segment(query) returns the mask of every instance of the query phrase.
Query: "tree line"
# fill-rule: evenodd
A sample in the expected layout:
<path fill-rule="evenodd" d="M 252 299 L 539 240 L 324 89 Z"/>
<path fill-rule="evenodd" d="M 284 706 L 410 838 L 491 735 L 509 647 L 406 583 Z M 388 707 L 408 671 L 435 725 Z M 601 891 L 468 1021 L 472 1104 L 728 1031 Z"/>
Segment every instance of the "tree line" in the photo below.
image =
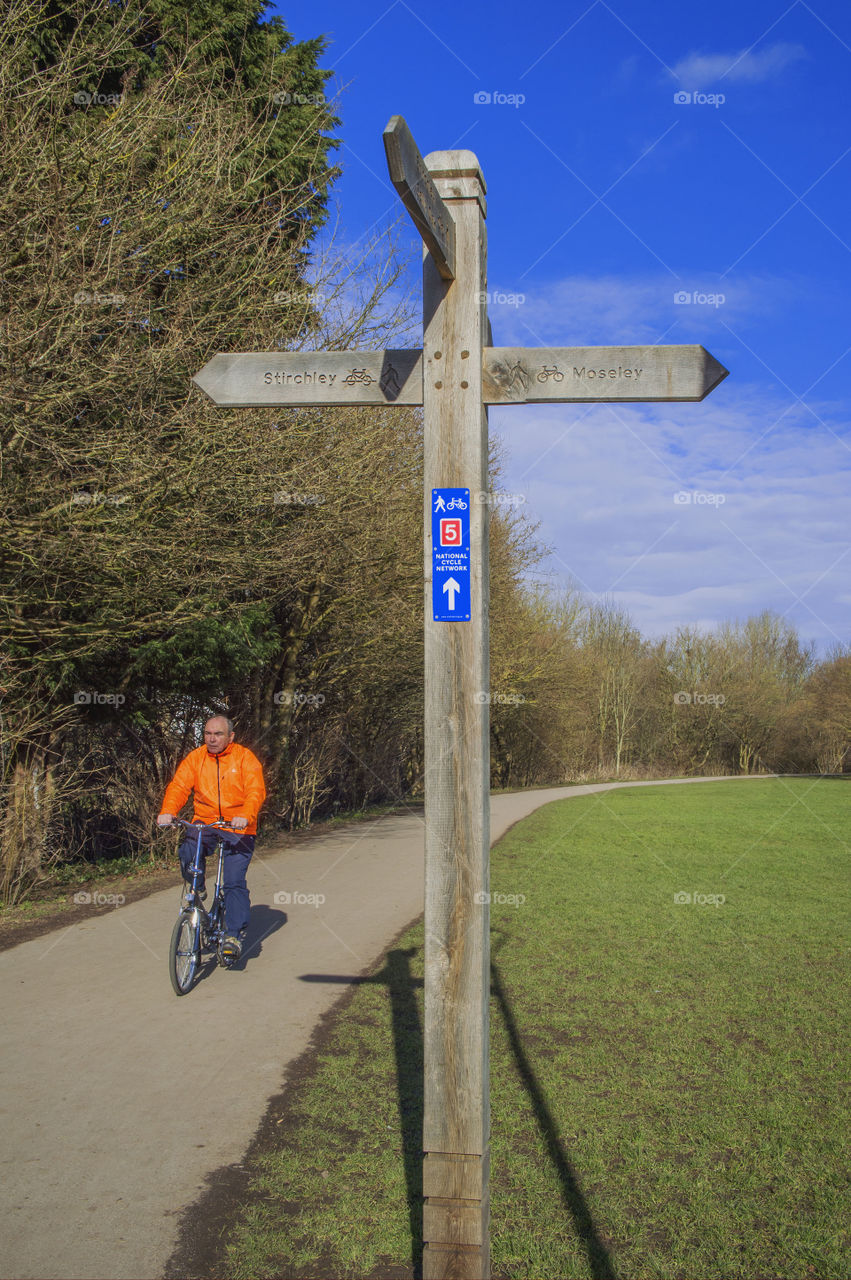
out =
<path fill-rule="evenodd" d="M 266 820 L 293 828 L 319 816 L 422 794 L 422 421 L 414 409 L 217 410 L 190 387 L 190 378 L 216 350 L 335 349 L 415 344 L 406 269 L 389 227 L 352 246 L 329 225 L 339 119 L 326 97 L 321 38 L 299 43 L 253 0 L 196 6 L 184 1 L 13 0 L 0 47 L 2 289 L 0 531 L 0 872 L 4 900 L 19 900 L 63 862 L 146 855 L 165 782 L 211 712 L 228 714 L 264 762 L 270 794 Z M 849 652 L 818 662 L 782 620 L 766 615 L 707 634 L 685 631 L 651 645 L 616 606 L 528 587 L 543 553 L 530 522 L 498 502 L 499 457 L 491 464 L 491 689 L 493 785 L 511 787 L 638 770 L 674 772 L 847 768 L 849 738 Z"/>
<path fill-rule="evenodd" d="M 527 644 L 518 630 L 517 657 L 504 669 L 503 686 L 520 697 L 492 694 L 493 783 L 522 786 L 600 776 L 627 777 L 772 772 L 839 773 L 851 769 L 851 647 L 839 645 L 821 661 L 787 621 L 770 611 L 709 630 L 684 627 L 657 641 L 645 640 L 624 611 L 612 602 L 590 602 L 570 592 L 556 604 L 546 596 L 524 601 L 534 633 Z"/>

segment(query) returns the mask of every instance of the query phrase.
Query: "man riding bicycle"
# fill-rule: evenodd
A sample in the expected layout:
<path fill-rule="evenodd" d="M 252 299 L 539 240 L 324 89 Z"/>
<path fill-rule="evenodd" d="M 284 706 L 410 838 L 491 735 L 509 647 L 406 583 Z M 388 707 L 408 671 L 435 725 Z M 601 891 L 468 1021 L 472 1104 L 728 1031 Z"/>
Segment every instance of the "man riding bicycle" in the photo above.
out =
<path fill-rule="evenodd" d="M 188 754 L 180 764 L 165 794 L 162 811 L 156 820 L 159 826 L 168 826 L 187 800 L 190 791 L 194 791 L 194 821 L 209 823 L 223 820 L 243 835 L 228 846 L 224 863 L 225 925 L 224 955 L 232 961 L 239 958 L 249 922 L 250 899 L 246 881 L 246 872 L 254 850 L 258 814 L 266 795 L 261 763 L 250 750 L 234 742 L 234 725 L 226 716 L 216 716 L 207 721 L 204 732 L 205 743 Z M 184 879 L 191 884 L 191 868 L 197 842 L 188 832 L 178 849 Z M 218 840 L 214 832 L 202 835 L 203 860 Z M 202 899 L 207 895 L 203 880 L 199 886 Z"/>

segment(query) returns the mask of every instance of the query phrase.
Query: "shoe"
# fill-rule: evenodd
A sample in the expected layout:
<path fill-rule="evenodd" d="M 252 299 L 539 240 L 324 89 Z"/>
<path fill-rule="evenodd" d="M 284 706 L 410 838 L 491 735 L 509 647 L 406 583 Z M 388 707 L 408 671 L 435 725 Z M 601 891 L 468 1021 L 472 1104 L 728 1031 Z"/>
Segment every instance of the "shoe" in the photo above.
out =
<path fill-rule="evenodd" d="M 242 946 L 240 941 L 235 935 L 227 935 L 222 945 L 222 955 L 224 959 L 232 962 L 237 960 L 241 957 Z"/>
<path fill-rule="evenodd" d="M 195 898 L 191 886 L 187 883 L 184 901 L 188 904 L 194 903 Z M 197 896 L 201 902 L 206 901 L 207 895 L 206 887 L 202 887 L 197 890 Z"/>

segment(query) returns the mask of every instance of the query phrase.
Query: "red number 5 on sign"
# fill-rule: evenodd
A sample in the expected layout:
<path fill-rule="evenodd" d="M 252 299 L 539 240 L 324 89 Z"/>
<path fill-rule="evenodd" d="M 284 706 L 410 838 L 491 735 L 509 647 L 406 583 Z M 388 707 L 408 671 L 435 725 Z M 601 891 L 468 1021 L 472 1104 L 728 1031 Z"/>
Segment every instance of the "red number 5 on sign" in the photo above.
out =
<path fill-rule="evenodd" d="M 460 546 L 462 541 L 462 523 L 460 518 L 445 518 L 440 520 L 440 545 L 445 546 Z"/>

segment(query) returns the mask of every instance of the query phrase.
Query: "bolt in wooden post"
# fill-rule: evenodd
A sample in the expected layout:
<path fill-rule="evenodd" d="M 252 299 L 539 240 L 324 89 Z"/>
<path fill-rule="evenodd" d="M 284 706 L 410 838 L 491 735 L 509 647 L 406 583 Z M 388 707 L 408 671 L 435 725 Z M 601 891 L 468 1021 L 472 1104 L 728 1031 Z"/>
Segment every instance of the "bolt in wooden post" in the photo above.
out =
<path fill-rule="evenodd" d="M 469 151 L 432 152 L 424 161 L 455 223 L 455 280 L 443 280 L 430 253 L 424 252 L 424 330 L 425 732 L 425 846 L 424 1223 L 423 1280 L 486 1280 L 489 1275 L 489 903 L 489 737 L 488 504 L 479 498 L 488 488 L 487 411 L 482 398 L 482 353 L 486 331 L 485 186 L 476 157 Z M 471 621 L 432 621 L 432 488 L 465 487 L 470 490 Z"/>

